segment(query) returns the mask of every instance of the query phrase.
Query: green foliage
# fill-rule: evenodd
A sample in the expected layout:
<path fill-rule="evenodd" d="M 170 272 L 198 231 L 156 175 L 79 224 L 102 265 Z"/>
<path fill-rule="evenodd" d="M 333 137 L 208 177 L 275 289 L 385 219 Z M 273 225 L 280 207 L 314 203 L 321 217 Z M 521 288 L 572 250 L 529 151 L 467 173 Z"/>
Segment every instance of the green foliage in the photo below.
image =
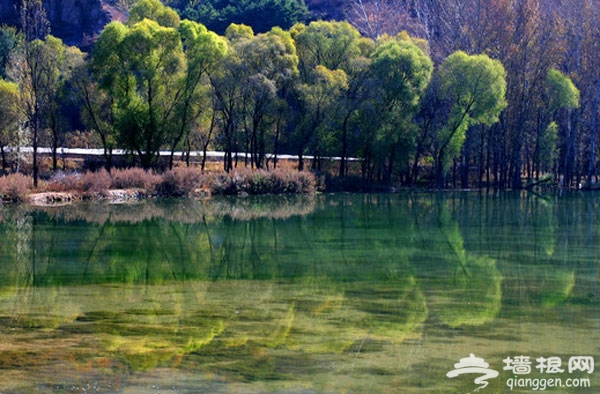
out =
<path fill-rule="evenodd" d="M 507 105 L 505 98 L 506 88 L 505 70 L 500 62 L 490 58 L 486 55 L 474 55 L 470 56 L 460 51 L 454 53 L 445 60 L 440 69 L 440 74 L 442 78 L 441 95 L 444 100 L 449 100 L 452 104 L 452 123 L 456 125 L 466 120 L 470 125 L 479 124 L 490 125 L 498 121 L 499 114 Z"/>
<path fill-rule="evenodd" d="M 541 132 L 536 153 L 536 159 L 540 166 L 542 171 L 547 171 L 551 170 L 558 155 L 557 149 L 558 135 L 558 127 L 557 123 L 553 121 Z"/>
<path fill-rule="evenodd" d="M 184 17 L 204 24 L 211 30 L 221 34 L 225 32 L 230 23 L 241 24 L 250 26 L 258 33 L 268 32 L 273 27 L 289 28 L 297 22 L 303 22 L 309 17 L 309 12 L 303 0 L 222 0 L 192 1 L 176 0 L 171 2 L 172 6 L 178 9 Z"/>
<path fill-rule="evenodd" d="M 295 131 L 295 137 L 299 147 L 303 148 L 310 142 L 312 146 L 313 154 L 324 153 L 331 145 L 332 134 L 338 123 L 339 111 L 338 104 L 348 87 L 348 81 L 347 74 L 341 69 L 332 70 L 323 65 L 318 65 L 309 76 L 311 83 L 305 83 L 297 86 L 297 96 L 301 104 L 300 120 Z"/>
<path fill-rule="evenodd" d="M 194 112 L 190 109 L 191 101 L 195 99 L 201 76 L 224 54 L 226 46 L 224 42 L 201 26 L 191 22 L 181 24 L 180 30 L 170 27 L 161 26 L 157 22 L 145 19 L 128 27 L 117 22 L 111 24 L 104 30 L 92 55 L 92 72 L 100 82 L 100 87 L 108 92 L 114 101 L 115 123 L 119 131 L 119 136 L 123 146 L 137 153 L 141 160 L 142 166 L 146 168 L 151 165 L 159 149 L 167 142 L 175 139 L 187 130 Z"/>
<path fill-rule="evenodd" d="M 243 39 L 251 39 L 254 35 L 254 31 L 250 26 L 242 24 L 238 24 L 232 23 L 227 28 L 225 32 L 225 37 L 231 41 L 235 41 Z"/>
<path fill-rule="evenodd" d="M 507 104 L 505 99 L 506 87 L 505 70 L 500 62 L 492 59 L 485 55 L 468 55 L 464 52 L 458 51 L 449 56 L 440 67 L 439 73 L 440 79 L 439 98 L 448 105 L 445 126 L 438 133 L 436 141 L 436 159 L 438 163 L 438 187 L 441 180 L 439 177 L 445 174 L 454 158 L 458 156 L 466 137 L 466 132 L 469 127 L 477 124 L 490 125 L 498 121 L 498 117 Z"/>
<path fill-rule="evenodd" d="M 385 37 L 378 42 L 377 47 L 371 56 L 372 60 L 370 67 L 376 83 L 375 104 L 379 109 L 377 120 L 379 127 L 377 135 L 377 145 L 371 149 L 379 153 L 379 169 L 383 166 L 383 160 L 388 159 L 388 179 L 390 179 L 397 156 L 403 164 L 408 162 L 408 157 L 414 149 L 416 131 L 413 120 L 420 101 L 431 78 L 433 67 L 433 63 L 427 54 L 409 39 L 402 37 L 394 39 Z"/>
<path fill-rule="evenodd" d="M 19 122 L 22 118 L 22 113 L 19 107 L 20 103 L 20 93 L 19 85 L 13 82 L 6 81 L 0 78 L 0 147 L 4 153 L 2 159 L 2 169 L 4 170 L 9 164 L 7 157 L 15 158 L 19 153 L 12 150 L 8 155 L 4 150 L 5 146 L 20 147 L 24 141 L 20 141 L 21 133 L 19 126 Z"/>
<path fill-rule="evenodd" d="M 255 35 L 249 26 L 231 24 L 227 30 L 227 37 L 230 41 L 230 50 L 220 67 L 210 78 L 219 107 L 219 117 L 224 125 L 225 140 L 223 145 L 229 156 L 240 139 L 244 141 L 243 149 L 251 155 L 250 160 L 252 165 L 262 169 L 265 164 L 267 149 L 273 150 L 271 143 L 276 132 L 276 123 L 282 121 L 282 109 L 285 105 L 284 98 L 286 89 L 291 87 L 298 73 L 298 58 L 295 45 L 289 33 L 277 27 L 266 33 Z M 226 161 L 225 166 L 227 170 L 231 169 L 230 161 Z"/>
<path fill-rule="evenodd" d="M 373 61 L 371 67 L 379 83 L 383 103 L 389 110 L 400 111 L 405 110 L 410 115 L 416 108 L 423 93 L 429 82 L 433 69 L 433 64 L 430 58 L 417 46 L 410 41 L 404 40 L 388 40 L 378 46 L 372 56 Z"/>
<path fill-rule="evenodd" d="M 574 109 L 579 107 L 580 92 L 570 78 L 566 76 L 556 69 L 550 69 L 547 74 L 546 83 L 546 93 L 548 97 L 548 106 L 550 111 L 554 112 L 560 109 Z"/>
<path fill-rule="evenodd" d="M 300 61 L 300 66 L 301 76 L 304 81 L 309 81 L 308 77 L 314 68 L 320 65 L 332 70 L 340 69 L 347 71 L 353 59 L 361 54 L 361 47 L 359 44 L 360 33 L 347 22 L 338 22 L 317 21 L 311 22 L 308 26 L 300 25 L 294 26 L 291 31 L 292 36 L 296 42 L 297 50 Z"/>
<path fill-rule="evenodd" d="M 10 133 L 11 129 L 17 126 L 17 121 L 19 118 L 19 85 L 13 82 L 6 81 L 0 78 L 0 135 L 2 135 L 2 144 L 3 146 L 6 142 Z"/>
<path fill-rule="evenodd" d="M 34 186 L 38 184 L 38 172 L 37 149 L 44 130 L 53 127 L 52 122 L 56 120 L 57 112 L 60 107 L 60 100 L 64 98 L 65 91 L 63 89 L 67 84 L 73 73 L 74 69 L 83 62 L 83 54 L 79 49 L 67 47 L 60 39 L 47 34 L 44 39 L 37 39 L 24 43 L 22 48 L 11 60 L 8 74 L 13 81 L 19 84 L 20 90 L 19 95 L 21 116 L 31 137 L 33 149 L 33 170 Z"/>
<path fill-rule="evenodd" d="M 190 67 L 197 73 L 206 71 L 213 66 L 224 57 L 228 49 L 227 42 L 215 33 L 207 30 L 205 26 L 188 20 L 183 20 L 179 26 L 179 31 L 188 63 L 188 67 Z M 194 74 L 192 71 L 190 74 Z"/>
<path fill-rule="evenodd" d="M 176 107 L 176 113 L 172 120 L 175 132 L 169 139 L 169 144 L 173 150 L 183 141 L 187 146 L 191 146 L 190 135 L 195 128 L 199 128 L 198 124 L 208 117 L 206 107 L 209 94 L 207 76 L 218 68 L 229 49 L 227 41 L 213 32 L 208 31 L 205 26 L 185 19 L 179 26 L 179 30 L 184 52 L 186 64 L 186 69 L 180 101 Z"/>
<path fill-rule="evenodd" d="M 16 28 L 9 26 L 4 25 L 0 27 L 0 78 L 6 78 L 7 76 L 6 72 L 8 67 L 11 56 L 13 56 L 18 46 L 21 39 L 20 35 L 17 32 Z"/>
<path fill-rule="evenodd" d="M 140 0 L 130 9 L 129 14 L 128 25 L 132 26 L 145 19 L 149 19 L 155 21 L 162 26 L 176 28 L 180 22 L 179 14 L 173 9 L 164 5 L 160 0 Z"/>

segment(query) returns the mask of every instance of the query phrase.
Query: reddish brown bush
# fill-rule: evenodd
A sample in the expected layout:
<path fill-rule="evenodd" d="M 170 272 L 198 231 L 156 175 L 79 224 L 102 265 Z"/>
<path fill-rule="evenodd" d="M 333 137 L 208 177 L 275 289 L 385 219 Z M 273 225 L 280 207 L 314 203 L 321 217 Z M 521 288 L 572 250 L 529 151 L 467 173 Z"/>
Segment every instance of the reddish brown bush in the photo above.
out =
<path fill-rule="evenodd" d="M 17 173 L 18 174 L 11 174 L 0 177 L 0 196 L 2 200 L 17 202 L 25 200 L 33 184 L 32 179 L 21 174 Z"/>
<path fill-rule="evenodd" d="M 288 193 L 303 194 L 311 194 L 315 192 L 317 185 L 317 181 L 314 175 L 308 172 L 299 172 L 292 168 L 277 169 L 272 171 L 258 170 L 253 170 L 246 168 L 237 169 L 228 173 L 223 172 L 204 174 L 197 168 L 182 167 L 170 170 L 161 175 L 157 175 L 138 168 L 122 170 L 114 169 L 112 175 L 103 169 L 95 172 L 77 173 L 67 173 L 59 172 L 53 175 L 51 179 L 43 184 L 42 189 L 48 192 L 73 192 L 85 195 L 106 195 L 109 189 L 143 189 L 150 193 L 156 193 L 161 196 L 186 197 L 201 192 L 206 195 L 215 194 L 220 195 L 257 194 L 284 194 Z M 29 192 L 32 184 L 31 178 L 18 174 L 0 177 L 0 197 L 5 200 L 23 201 Z"/>
<path fill-rule="evenodd" d="M 158 184 L 157 189 L 158 194 L 165 196 L 182 197 L 191 195 L 195 190 L 203 186 L 203 175 L 199 169 L 191 167 L 179 167 L 165 172 L 162 176 L 162 181 Z"/>
<path fill-rule="evenodd" d="M 53 174 L 51 178 L 44 186 L 44 190 L 50 192 L 80 191 L 83 189 L 82 184 L 82 175 L 79 173 L 70 173 L 58 172 Z"/>
<path fill-rule="evenodd" d="M 86 172 L 82 177 L 82 191 L 90 193 L 97 193 L 102 194 L 112 187 L 112 180 L 109 173 L 103 168 L 95 172 Z"/>
<path fill-rule="evenodd" d="M 128 169 L 114 169 L 111 171 L 112 181 L 112 187 L 116 189 L 126 189 L 135 188 L 144 189 L 150 192 L 154 192 L 162 181 L 162 177 L 140 168 L 130 168 Z"/>

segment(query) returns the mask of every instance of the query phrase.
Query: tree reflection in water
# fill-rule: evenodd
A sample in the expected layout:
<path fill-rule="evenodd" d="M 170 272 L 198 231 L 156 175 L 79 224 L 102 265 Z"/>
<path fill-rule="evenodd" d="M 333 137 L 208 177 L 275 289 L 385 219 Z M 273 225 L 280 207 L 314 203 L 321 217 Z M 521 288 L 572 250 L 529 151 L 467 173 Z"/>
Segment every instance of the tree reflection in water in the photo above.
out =
<path fill-rule="evenodd" d="M 389 359 L 401 349 L 426 342 L 448 330 L 494 329 L 494 322 L 514 316 L 535 316 L 531 308 L 545 308 L 544 320 L 562 321 L 567 306 L 596 305 L 590 294 L 598 274 L 590 276 L 591 262 L 598 259 L 593 248 L 582 249 L 577 226 L 567 233 L 558 203 L 518 197 L 412 194 L 408 195 L 348 195 L 194 201 L 148 201 L 133 205 L 79 204 L 64 208 L 32 208 L 17 206 L 3 210 L 0 231 L 0 330 L 7 342 L 0 346 L 0 367 L 23 379 L 25 373 L 44 381 L 47 371 L 66 365 L 77 370 L 89 365 L 95 375 L 113 381 L 158 368 L 200 371 L 237 382 L 306 381 L 319 391 L 332 387 L 335 374 L 359 374 L 340 385 L 355 390 L 370 382 L 378 387 L 392 387 L 400 377 L 397 365 Z M 16 378 L 7 387 L 19 387 Z M 589 205 L 574 204 L 579 210 Z M 422 368 L 414 364 L 415 375 Z M 405 385 L 416 380 L 408 376 Z"/>

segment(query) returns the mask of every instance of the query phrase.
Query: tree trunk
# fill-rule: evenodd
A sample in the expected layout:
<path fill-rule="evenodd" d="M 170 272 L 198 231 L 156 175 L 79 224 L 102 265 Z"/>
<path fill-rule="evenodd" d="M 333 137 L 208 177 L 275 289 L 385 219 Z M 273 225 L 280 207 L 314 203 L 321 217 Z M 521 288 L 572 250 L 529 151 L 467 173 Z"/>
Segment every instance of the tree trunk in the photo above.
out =
<path fill-rule="evenodd" d="M 36 110 L 35 114 L 34 114 L 32 122 L 33 134 L 33 155 L 32 159 L 33 163 L 33 184 L 34 188 L 38 188 L 39 168 L 38 157 L 37 157 L 39 138 L 39 130 L 40 126 L 39 117 L 39 110 Z"/>
<path fill-rule="evenodd" d="M 304 163 L 302 151 L 300 150 L 298 154 L 298 171 L 303 171 L 304 169 Z"/>
<path fill-rule="evenodd" d="M 350 112 L 345 118 L 343 122 L 342 129 L 342 150 L 341 154 L 340 163 L 339 177 L 343 177 L 347 175 L 347 152 L 348 148 L 347 135 L 347 124 L 350 116 Z"/>
<path fill-rule="evenodd" d="M 590 149 L 590 156 L 588 166 L 587 183 L 591 185 L 596 174 L 596 142 L 598 107 L 600 103 L 600 79 L 597 80 L 596 86 L 596 90 L 592 105 L 590 131 L 589 143 Z"/>
<path fill-rule="evenodd" d="M 52 171 L 55 172 L 58 170 L 58 162 L 57 153 L 59 142 L 59 127 L 58 123 L 57 114 L 52 110 L 49 116 L 50 118 L 50 127 L 52 134 L 52 145 L 51 149 L 52 163 Z"/>
<path fill-rule="evenodd" d="M 280 121 L 278 120 L 276 128 L 276 132 L 274 141 L 273 158 L 273 169 L 277 169 L 278 152 L 279 144 L 280 132 L 281 124 L 280 126 Z"/>

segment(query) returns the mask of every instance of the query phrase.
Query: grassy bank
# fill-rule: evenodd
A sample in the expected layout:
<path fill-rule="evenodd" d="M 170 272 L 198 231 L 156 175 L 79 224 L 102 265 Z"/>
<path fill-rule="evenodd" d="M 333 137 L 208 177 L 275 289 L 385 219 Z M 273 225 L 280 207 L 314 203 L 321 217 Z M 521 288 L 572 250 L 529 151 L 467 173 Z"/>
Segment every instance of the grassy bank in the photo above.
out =
<path fill-rule="evenodd" d="M 113 169 L 110 174 L 104 169 L 94 172 L 55 173 L 50 179 L 43 181 L 34 190 L 32 178 L 21 174 L 11 174 L 0 177 L 0 196 L 4 202 L 27 202 L 32 194 L 47 193 L 68 193 L 70 199 L 95 199 L 110 198 L 118 194 L 115 190 L 133 190 L 134 196 L 181 197 L 224 195 L 294 194 L 314 194 L 318 188 L 317 178 L 311 172 L 301 172 L 291 169 L 278 169 L 270 171 L 261 170 L 239 169 L 229 172 L 213 172 L 203 173 L 197 168 L 180 167 L 158 174 L 137 168 L 125 169 Z"/>

